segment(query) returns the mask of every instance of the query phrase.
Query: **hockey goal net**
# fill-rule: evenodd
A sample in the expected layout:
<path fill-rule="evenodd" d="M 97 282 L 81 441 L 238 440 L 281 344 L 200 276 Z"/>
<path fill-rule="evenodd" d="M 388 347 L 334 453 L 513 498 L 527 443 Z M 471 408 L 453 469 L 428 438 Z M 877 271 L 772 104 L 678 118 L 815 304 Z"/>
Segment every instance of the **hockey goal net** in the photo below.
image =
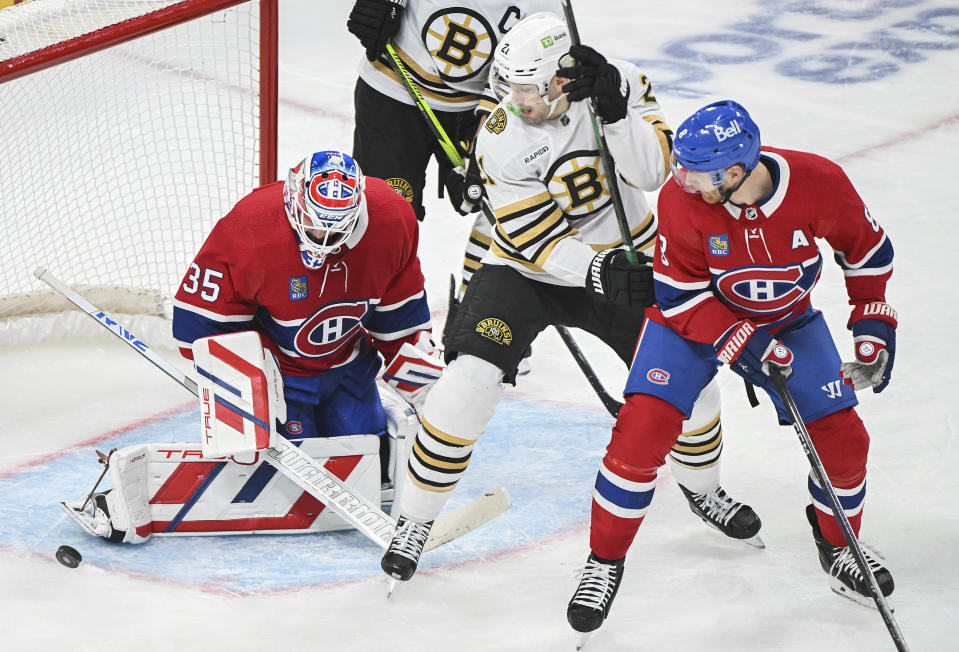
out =
<path fill-rule="evenodd" d="M 170 297 L 213 223 L 254 187 L 276 179 L 276 90 L 277 0 L 29 0 L 0 10 L 0 212 L 4 242 L 0 251 L 0 345 L 89 334 L 99 330 L 33 276 L 34 269 L 43 266 L 108 312 L 139 316 L 132 323 L 160 338 L 169 330 Z"/>

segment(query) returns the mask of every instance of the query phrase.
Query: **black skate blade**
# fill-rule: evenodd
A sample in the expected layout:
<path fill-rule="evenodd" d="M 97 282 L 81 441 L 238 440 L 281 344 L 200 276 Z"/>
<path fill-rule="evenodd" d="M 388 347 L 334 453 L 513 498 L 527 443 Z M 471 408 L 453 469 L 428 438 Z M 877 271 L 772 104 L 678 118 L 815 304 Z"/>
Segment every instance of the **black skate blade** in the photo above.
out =
<path fill-rule="evenodd" d="M 759 534 L 757 534 L 752 537 L 745 539 L 739 539 L 730 536 L 724 532 L 715 524 L 695 511 L 693 512 L 699 517 L 701 521 L 707 525 L 712 530 L 718 533 L 728 540 L 742 543 L 754 549 L 764 550 L 766 546 L 763 540 Z"/>
<path fill-rule="evenodd" d="M 871 596 L 864 596 L 847 587 L 834 577 L 831 581 L 831 590 L 836 594 L 844 598 L 865 608 L 879 611 L 875 599 Z M 885 597 L 884 600 L 889 609 L 893 614 L 895 611 L 894 605 L 889 597 Z"/>

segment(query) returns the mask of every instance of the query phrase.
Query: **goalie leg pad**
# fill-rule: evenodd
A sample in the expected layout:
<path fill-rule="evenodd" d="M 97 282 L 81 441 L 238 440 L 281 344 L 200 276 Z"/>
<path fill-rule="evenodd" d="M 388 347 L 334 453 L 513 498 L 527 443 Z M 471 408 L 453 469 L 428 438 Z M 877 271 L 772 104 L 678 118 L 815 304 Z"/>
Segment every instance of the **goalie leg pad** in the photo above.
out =
<path fill-rule="evenodd" d="M 296 533 L 348 529 L 352 527 L 264 460 L 263 453 L 254 453 L 252 460 L 232 458 L 206 458 L 198 443 L 159 443 L 123 448 L 112 455 L 110 471 L 113 488 L 88 505 L 84 513 L 70 513 L 88 532 L 109 540 L 121 533 L 122 542 L 140 543 L 153 536 L 277 533 Z M 299 447 L 312 458 L 323 462 L 324 468 L 348 484 L 357 493 L 375 502 L 381 497 L 378 453 L 380 437 L 372 434 L 303 440 Z M 65 504 L 67 508 L 81 506 L 78 502 Z"/>
<path fill-rule="evenodd" d="M 502 385 L 503 373 L 498 367 L 475 356 L 461 355 L 450 364 L 427 398 L 424 408 L 423 424 L 418 433 L 411 453 L 405 479 L 397 501 L 398 513 L 420 522 L 432 521 L 442 509 L 468 465 L 473 447 L 489 423 L 503 390 Z"/>
<path fill-rule="evenodd" d="M 720 394 L 718 381 L 715 376 L 697 398 L 690 416 L 682 423 L 682 433 L 669 453 L 672 473 L 678 483 L 696 493 L 704 493 L 719 486 L 720 482 L 720 458 L 723 446 L 720 413 Z"/>

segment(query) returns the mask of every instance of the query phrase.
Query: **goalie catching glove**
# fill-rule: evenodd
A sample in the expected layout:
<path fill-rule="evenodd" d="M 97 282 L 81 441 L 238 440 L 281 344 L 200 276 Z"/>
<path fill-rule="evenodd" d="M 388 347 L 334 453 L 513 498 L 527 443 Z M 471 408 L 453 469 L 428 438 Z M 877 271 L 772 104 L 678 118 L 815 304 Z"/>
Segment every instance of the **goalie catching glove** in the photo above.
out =
<path fill-rule="evenodd" d="M 655 304 L 653 281 L 652 259 L 640 252 L 636 252 L 639 259 L 639 265 L 630 264 L 624 249 L 605 249 L 596 254 L 591 262 L 586 281 L 586 288 L 597 294 L 603 296 L 614 303 L 626 307 L 644 308 Z"/>
<path fill-rule="evenodd" d="M 445 366 L 442 357 L 442 350 L 435 347 L 429 332 L 421 331 L 417 337 L 415 345 L 405 342 L 383 372 L 383 380 L 389 385 L 419 413 L 431 388 L 439 378 Z"/>
<path fill-rule="evenodd" d="M 856 392 L 871 387 L 874 393 L 879 393 L 888 385 L 895 357 L 897 318 L 896 310 L 884 302 L 874 302 L 855 306 L 848 325 L 853 334 L 856 360 L 841 364 L 841 374 L 844 384 L 852 386 Z"/>
<path fill-rule="evenodd" d="M 791 366 L 793 355 L 789 348 L 750 320 L 742 320 L 735 324 L 719 338 L 714 346 L 717 352 L 717 359 L 726 364 L 736 373 L 754 385 L 762 387 L 767 384 L 771 366 L 777 367 L 784 378 L 788 378 L 792 372 Z"/>

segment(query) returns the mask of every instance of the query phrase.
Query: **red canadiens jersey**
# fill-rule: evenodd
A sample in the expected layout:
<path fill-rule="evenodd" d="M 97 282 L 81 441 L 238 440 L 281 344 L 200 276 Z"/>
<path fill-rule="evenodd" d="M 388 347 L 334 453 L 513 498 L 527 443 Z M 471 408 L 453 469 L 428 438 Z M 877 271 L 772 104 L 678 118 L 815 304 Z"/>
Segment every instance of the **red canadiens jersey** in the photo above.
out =
<path fill-rule="evenodd" d="M 367 177 L 363 206 L 355 229 L 339 253 L 328 256 L 321 269 L 308 269 L 302 261 L 298 241 L 285 213 L 281 181 L 254 190 L 215 225 L 180 284 L 174 300 L 173 333 L 182 353 L 192 360 L 191 343 L 198 338 L 221 333 L 254 329 L 264 334 L 285 375 L 311 375 L 348 364 L 362 356 L 375 356 L 371 343 L 389 362 L 404 341 L 413 341 L 419 331 L 430 329 L 430 317 L 424 289 L 424 280 L 417 256 L 418 226 L 410 204 L 392 190 L 384 181 Z"/>
<path fill-rule="evenodd" d="M 671 178 L 659 195 L 659 233 L 654 262 L 655 291 L 659 305 L 649 315 L 691 340 L 713 344 L 737 321 L 748 318 L 775 333 L 810 306 L 810 294 L 822 271 L 822 256 L 814 238 L 822 238 L 833 248 L 835 260 L 843 270 L 851 305 L 884 300 L 885 285 L 892 272 L 893 248 L 883 229 L 872 216 L 840 167 L 825 158 L 802 152 L 763 148 L 762 160 L 770 168 L 774 181 L 773 193 L 758 205 L 705 204 L 699 195 L 685 192 Z"/>

